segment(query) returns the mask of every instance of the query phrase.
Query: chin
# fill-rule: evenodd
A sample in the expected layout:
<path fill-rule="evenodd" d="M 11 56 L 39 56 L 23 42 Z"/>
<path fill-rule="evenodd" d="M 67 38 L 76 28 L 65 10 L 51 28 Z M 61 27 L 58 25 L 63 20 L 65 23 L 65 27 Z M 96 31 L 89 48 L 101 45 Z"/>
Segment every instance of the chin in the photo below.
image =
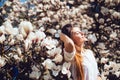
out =
<path fill-rule="evenodd" d="M 86 41 L 82 40 L 79 40 L 78 43 L 84 43 Z"/>

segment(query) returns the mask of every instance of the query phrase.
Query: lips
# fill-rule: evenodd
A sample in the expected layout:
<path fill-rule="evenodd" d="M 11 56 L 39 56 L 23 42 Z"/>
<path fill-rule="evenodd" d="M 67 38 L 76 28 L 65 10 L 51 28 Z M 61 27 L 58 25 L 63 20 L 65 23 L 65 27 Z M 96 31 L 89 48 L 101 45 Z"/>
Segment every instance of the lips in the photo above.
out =
<path fill-rule="evenodd" d="M 85 37 L 83 36 L 79 38 L 82 39 L 85 41 L 87 41 L 89 40 Z"/>

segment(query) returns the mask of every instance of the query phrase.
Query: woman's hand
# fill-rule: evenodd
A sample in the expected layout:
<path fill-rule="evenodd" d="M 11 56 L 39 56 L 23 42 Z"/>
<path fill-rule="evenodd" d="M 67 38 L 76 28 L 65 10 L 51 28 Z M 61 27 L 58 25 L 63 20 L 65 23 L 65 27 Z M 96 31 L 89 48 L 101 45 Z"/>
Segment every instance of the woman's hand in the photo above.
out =
<path fill-rule="evenodd" d="M 70 42 L 74 44 L 73 40 L 63 33 L 60 33 L 60 39 L 65 43 L 66 42 Z"/>
<path fill-rule="evenodd" d="M 69 52 L 70 53 L 74 51 L 75 50 L 75 46 L 73 40 L 66 35 L 62 33 L 60 35 L 61 42 L 62 40 L 64 43 L 65 51 Z"/>

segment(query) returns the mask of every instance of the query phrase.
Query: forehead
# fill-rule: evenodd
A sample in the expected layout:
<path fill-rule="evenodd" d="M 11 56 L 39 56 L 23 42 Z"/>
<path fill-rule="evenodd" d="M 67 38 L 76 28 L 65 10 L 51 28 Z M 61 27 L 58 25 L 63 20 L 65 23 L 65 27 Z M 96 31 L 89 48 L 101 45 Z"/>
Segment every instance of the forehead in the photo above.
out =
<path fill-rule="evenodd" d="M 73 27 L 71 31 L 72 32 L 81 31 L 79 27 Z"/>

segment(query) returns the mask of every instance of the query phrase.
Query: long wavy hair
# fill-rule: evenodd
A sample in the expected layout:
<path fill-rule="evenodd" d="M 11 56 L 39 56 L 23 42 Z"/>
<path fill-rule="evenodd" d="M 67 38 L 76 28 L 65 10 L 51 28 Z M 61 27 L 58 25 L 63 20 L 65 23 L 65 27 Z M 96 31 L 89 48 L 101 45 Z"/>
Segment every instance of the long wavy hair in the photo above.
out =
<path fill-rule="evenodd" d="M 82 63 L 83 59 L 80 53 L 81 53 L 80 49 L 79 51 L 78 48 L 76 48 L 76 53 L 74 59 L 75 57 L 76 70 L 76 75 L 77 73 L 76 77 L 77 75 L 77 80 L 84 80 L 84 73 Z M 64 25 L 62 29 L 62 33 L 66 34 L 67 36 L 71 38 L 71 31 L 73 27 L 71 24 L 68 24 Z"/>

